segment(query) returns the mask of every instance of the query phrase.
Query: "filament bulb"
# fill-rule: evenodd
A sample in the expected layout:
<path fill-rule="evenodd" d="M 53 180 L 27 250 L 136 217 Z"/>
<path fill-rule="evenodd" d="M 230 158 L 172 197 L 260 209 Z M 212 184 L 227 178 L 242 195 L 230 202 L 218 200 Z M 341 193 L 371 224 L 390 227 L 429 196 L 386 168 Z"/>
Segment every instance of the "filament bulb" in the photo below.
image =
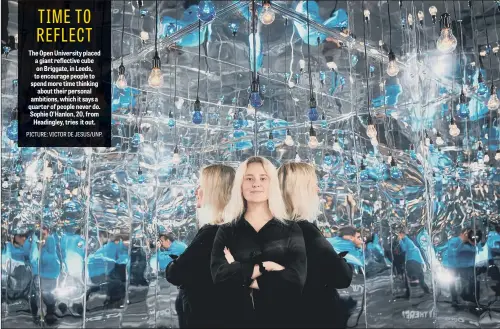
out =
<path fill-rule="evenodd" d="M 454 51 L 456 49 L 457 45 L 457 40 L 455 36 L 454 36 L 451 28 L 447 28 L 445 27 L 441 30 L 441 34 L 437 41 L 437 48 L 440 52 L 445 53 L 450 53 Z"/>

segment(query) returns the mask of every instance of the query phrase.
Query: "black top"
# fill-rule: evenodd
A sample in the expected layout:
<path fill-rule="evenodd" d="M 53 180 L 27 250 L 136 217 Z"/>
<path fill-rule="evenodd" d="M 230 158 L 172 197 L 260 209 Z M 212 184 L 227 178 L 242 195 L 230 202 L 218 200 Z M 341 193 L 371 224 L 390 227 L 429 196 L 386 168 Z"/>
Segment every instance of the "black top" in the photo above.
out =
<path fill-rule="evenodd" d="M 181 295 L 184 312 L 184 325 L 190 328 L 199 328 L 203 327 L 210 328 L 218 327 L 219 323 L 223 316 L 223 310 L 220 306 L 219 295 L 215 289 L 210 270 L 210 262 L 213 243 L 218 229 L 218 225 L 204 225 L 197 233 L 193 240 L 182 255 L 170 263 L 166 270 L 166 279 L 171 283 L 180 287 L 179 297 Z"/>
<path fill-rule="evenodd" d="M 217 232 L 212 253 L 211 267 L 213 279 L 224 296 L 225 320 L 224 326 L 249 327 L 288 327 L 297 325 L 297 316 L 300 305 L 301 293 L 306 279 L 307 269 L 306 253 L 304 241 L 300 227 L 294 222 L 283 223 L 273 218 L 268 222 L 257 232 L 242 216 L 234 222 L 222 225 Z M 286 268 L 281 271 L 266 272 L 257 279 L 259 290 L 249 288 L 254 265 L 262 261 L 273 261 Z M 228 264 L 224 255 L 224 246 L 229 249 L 235 260 L 233 264 Z"/>
<path fill-rule="evenodd" d="M 296 222 L 302 230 L 305 242 L 307 257 L 307 279 L 303 290 L 301 320 L 300 320 L 304 327 L 315 328 L 345 328 L 345 315 L 340 307 L 337 289 L 350 287 L 352 277 L 352 269 L 346 261 L 336 253 L 332 245 L 325 239 L 316 225 L 304 220 Z"/>

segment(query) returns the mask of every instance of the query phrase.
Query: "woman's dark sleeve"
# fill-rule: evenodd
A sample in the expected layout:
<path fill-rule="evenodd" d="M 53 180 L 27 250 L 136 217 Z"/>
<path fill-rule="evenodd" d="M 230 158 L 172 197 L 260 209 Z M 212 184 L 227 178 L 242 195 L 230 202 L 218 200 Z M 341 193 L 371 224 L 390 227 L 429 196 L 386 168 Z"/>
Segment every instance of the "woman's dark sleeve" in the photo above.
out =
<path fill-rule="evenodd" d="M 307 261 L 305 244 L 302 231 L 296 223 L 293 223 L 291 229 L 290 235 L 287 248 L 287 264 L 279 264 L 286 268 L 281 271 L 275 271 L 267 272 L 257 278 L 258 287 L 261 291 L 272 290 L 277 292 L 281 291 L 291 293 L 301 293 L 305 283 L 307 274 Z"/>
<path fill-rule="evenodd" d="M 321 273 L 328 285 L 334 288 L 339 289 L 346 288 L 350 286 L 352 279 L 352 268 L 344 259 L 338 255 L 331 244 L 324 238 L 319 230 L 314 227 L 313 237 L 311 245 L 311 248 L 314 248 L 313 254 L 319 258 L 321 266 Z"/>
<path fill-rule="evenodd" d="M 179 286 L 191 281 L 193 279 L 193 275 L 197 275 L 196 270 L 196 266 L 199 261 L 199 255 L 203 252 L 202 248 L 210 248 L 212 245 L 204 244 L 203 242 L 208 232 L 202 229 L 197 234 L 191 243 L 181 255 L 167 266 L 166 271 L 166 277 L 167 281 L 174 285 Z"/>
<path fill-rule="evenodd" d="M 226 226 L 221 226 L 218 230 L 214 241 L 211 258 L 211 268 L 212 278 L 215 284 L 219 284 L 223 283 L 228 284 L 233 284 L 237 286 L 249 286 L 251 283 L 251 277 L 253 273 L 254 264 L 250 263 L 244 263 L 236 261 L 230 264 L 227 261 L 224 254 L 224 248 L 229 247 L 229 239 L 228 239 L 230 232 L 233 228 Z"/>

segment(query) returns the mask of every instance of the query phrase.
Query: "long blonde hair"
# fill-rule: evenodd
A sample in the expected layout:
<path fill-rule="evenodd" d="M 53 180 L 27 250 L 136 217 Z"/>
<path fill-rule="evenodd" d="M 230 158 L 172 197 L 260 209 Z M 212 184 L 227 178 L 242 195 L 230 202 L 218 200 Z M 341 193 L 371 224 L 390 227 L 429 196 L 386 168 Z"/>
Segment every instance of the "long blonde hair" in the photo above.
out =
<path fill-rule="evenodd" d="M 224 209 L 230 200 L 233 183 L 235 176 L 235 169 L 229 166 L 221 164 L 212 164 L 201 169 L 200 174 L 200 188 L 202 189 L 203 197 L 203 204 L 198 215 L 198 223 L 200 227 L 207 223 L 215 224 L 219 224 L 223 223 L 223 219 L 222 215 Z"/>
<path fill-rule="evenodd" d="M 278 170 L 278 174 L 284 202 L 286 207 L 287 213 L 290 218 L 295 220 L 304 219 L 312 222 L 317 219 L 320 212 L 320 199 L 317 192 L 317 177 L 314 167 L 306 163 L 297 163 L 291 162 L 282 165 Z"/>
<path fill-rule="evenodd" d="M 246 211 L 246 203 L 243 197 L 241 189 L 245 173 L 249 164 L 254 163 L 261 163 L 269 179 L 269 194 L 268 203 L 270 211 L 275 219 L 282 221 L 288 218 L 287 217 L 286 208 L 281 196 L 277 171 L 273 164 L 268 160 L 262 157 L 257 156 L 253 156 L 242 162 L 237 169 L 231 194 L 231 198 L 224 211 L 223 217 L 225 222 L 236 220 Z"/>

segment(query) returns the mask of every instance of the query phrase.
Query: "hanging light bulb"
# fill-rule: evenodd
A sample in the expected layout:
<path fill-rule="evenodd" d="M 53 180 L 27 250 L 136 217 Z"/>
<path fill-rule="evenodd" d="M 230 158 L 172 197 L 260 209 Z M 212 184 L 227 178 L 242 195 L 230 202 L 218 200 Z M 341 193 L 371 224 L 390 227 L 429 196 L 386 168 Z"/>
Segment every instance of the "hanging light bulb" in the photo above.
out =
<path fill-rule="evenodd" d="M 339 153 L 343 151 L 342 147 L 339 142 L 337 137 L 335 137 L 333 146 L 333 150 Z"/>
<path fill-rule="evenodd" d="M 203 119 L 202 113 L 201 110 L 201 103 L 198 97 L 197 98 L 194 104 L 193 110 L 194 110 L 193 114 L 192 121 L 194 124 L 201 124 Z"/>
<path fill-rule="evenodd" d="M 449 133 L 452 137 L 456 137 L 460 134 L 460 130 L 456 124 L 453 118 L 451 118 L 449 126 Z"/>
<path fill-rule="evenodd" d="M 413 23 L 414 23 L 413 19 L 413 15 L 410 13 L 409 15 L 408 13 L 407 21 L 410 28 L 411 30 L 413 27 Z"/>
<path fill-rule="evenodd" d="M 327 62 L 327 67 L 332 71 L 336 72 L 338 69 L 337 64 L 333 61 L 329 61 L 331 62 Z"/>
<path fill-rule="evenodd" d="M 308 114 L 309 120 L 312 122 L 318 120 L 319 114 L 318 114 L 316 101 L 313 95 L 310 99 L 310 106 Z"/>
<path fill-rule="evenodd" d="M 119 72 L 118 77 L 116 81 L 116 87 L 120 89 L 125 89 L 127 86 L 127 81 L 125 75 L 125 68 L 123 64 L 123 62 L 119 67 Z"/>
<path fill-rule="evenodd" d="M 490 158 L 488 152 L 486 152 L 486 154 L 484 156 L 483 161 L 484 163 L 488 163 L 490 160 Z"/>
<path fill-rule="evenodd" d="M 397 75 L 399 72 L 399 67 L 396 61 L 396 59 L 395 55 L 391 49 L 388 56 L 389 58 L 389 62 L 387 68 L 387 73 L 388 75 L 393 77 Z"/>
<path fill-rule="evenodd" d="M 316 135 L 316 133 L 313 127 L 312 122 L 311 123 L 309 134 L 309 139 L 308 146 L 313 149 L 317 148 L 319 143 L 318 142 Z"/>
<path fill-rule="evenodd" d="M 440 133 L 438 132 L 437 131 L 436 138 L 436 143 L 439 147 L 440 146 L 444 144 L 444 141 Z"/>
<path fill-rule="evenodd" d="M 202 21 L 208 23 L 212 21 L 215 18 L 216 14 L 216 9 L 214 4 L 210 0 L 204 1 L 203 0 L 199 2 L 198 9 L 198 18 Z"/>
<path fill-rule="evenodd" d="M 153 65 L 148 81 L 149 86 L 153 88 L 159 88 L 163 86 L 163 75 L 161 71 L 161 61 L 157 51 L 156 51 L 154 56 L 153 59 Z"/>
<path fill-rule="evenodd" d="M 173 127 L 175 126 L 175 121 L 172 111 L 170 111 L 168 117 L 169 115 L 168 126 L 172 128 Z"/>
<path fill-rule="evenodd" d="M 432 18 L 433 24 L 437 23 L 436 22 L 437 8 L 434 6 L 430 6 L 429 8 L 429 12 Z"/>
<path fill-rule="evenodd" d="M 495 159 L 496 161 L 500 161 L 500 149 L 497 149 L 496 153 L 495 154 Z"/>
<path fill-rule="evenodd" d="M 437 49 L 442 53 L 450 53 L 454 51 L 457 46 L 457 39 L 453 34 L 451 26 L 452 24 L 450 15 L 447 13 L 443 13 L 441 16 L 441 20 L 443 23 L 443 27 L 442 27 L 440 36 L 437 41 Z"/>
<path fill-rule="evenodd" d="M 287 129 L 287 133 L 286 136 L 285 141 L 284 141 L 287 146 L 292 146 L 294 145 L 294 141 L 289 129 Z"/>
<path fill-rule="evenodd" d="M 175 100 L 175 104 L 174 102 L 176 108 L 179 110 L 181 110 L 184 103 L 184 99 L 179 97 L 178 98 L 176 102 Z"/>
<path fill-rule="evenodd" d="M 373 120 L 370 114 L 368 116 L 367 134 L 367 136 L 371 139 L 372 139 L 376 138 L 377 134 L 377 131 L 374 124 L 373 125 Z"/>
<path fill-rule="evenodd" d="M 363 13 L 364 15 L 365 21 L 368 22 L 370 18 L 370 11 L 367 9 L 365 9 Z"/>
<path fill-rule="evenodd" d="M 496 87 L 492 84 L 490 90 L 490 97 L 487 104 L 488 109 L 492 111 L 497 110 L 500 106 L 500 101 L 497 95 L 497 91 Z"/>
<path fill-rule="evenodd" d="M 329 128 L 328 127 L 328 122 L 327 122 L 325 113 L 323 111 L 321 119 L 321 127 L 325 129 Z"/>
<path fill-rule="evenodd" d="M 428 146 L 430 145 L 431 140 L 427 132 L 425 132 L 425 145 Z"/>
<path fill-rule="evenodd" d="M 253 80 L 251 87 L 250 100 L 250 104 L 255 108 L 259 108 L 263 105 L 263 101 L 260 95 L 260 87 L 259 83 L 258 78 Z"/>
<path fill-rule="evenodd" d="M 299 61 L 299 65 L 300 73 L 303 73 L 305 69 L 305 61 L 304 59 L 300 59 Z"/>
<path fill-rule="evenodd" d="M 301 159 L 297 151 L 296 154 L 294 161 L 297 162 L 301 162 Z"/>
<path fill-rule="evenodd" d="M 268 140 L 266 144 L 266 146 L 267 150 L 271 151 L 271 152 L 275 150 L 275 144 L 273 140 L 273 137 L 272 130 L 269 134 Z"/>
<path fill-rule="evenodd" d="M 141 31 L 140 36 L 141 39 L 143 43 L 147 42 L 149 39 L 149 33 L 145 31 Z"/>
<path fill-rule="evenodd" d="M 424 12 L 422 11 L 418 11 L 417 15 L 420 25 L 423 26 L 424 24 Z"/>
<path fill-rule="evenodd" d="M 263 9 L 261 13 L 259 18 L 263 25 L 269 25 L 273 23 L 275 19 L 275 14 L 273 10 L 271 9 L 271 5 L 270 0 L 264 0 L 263 3 Z"/>
<path fill-rule="evenodd" d="M 2 183 L 2 188 L 6 188 L 5 189 L 9 187 L 9 181 L 7 177 L 5 177 Z"/>
<path fill-rule="evenodd" d="M 177 144 L 174 149 L 172 159 L 172 163 L 175 165 L 179 164 L 181 161 L 181 160 L 178 149 Z"/>

